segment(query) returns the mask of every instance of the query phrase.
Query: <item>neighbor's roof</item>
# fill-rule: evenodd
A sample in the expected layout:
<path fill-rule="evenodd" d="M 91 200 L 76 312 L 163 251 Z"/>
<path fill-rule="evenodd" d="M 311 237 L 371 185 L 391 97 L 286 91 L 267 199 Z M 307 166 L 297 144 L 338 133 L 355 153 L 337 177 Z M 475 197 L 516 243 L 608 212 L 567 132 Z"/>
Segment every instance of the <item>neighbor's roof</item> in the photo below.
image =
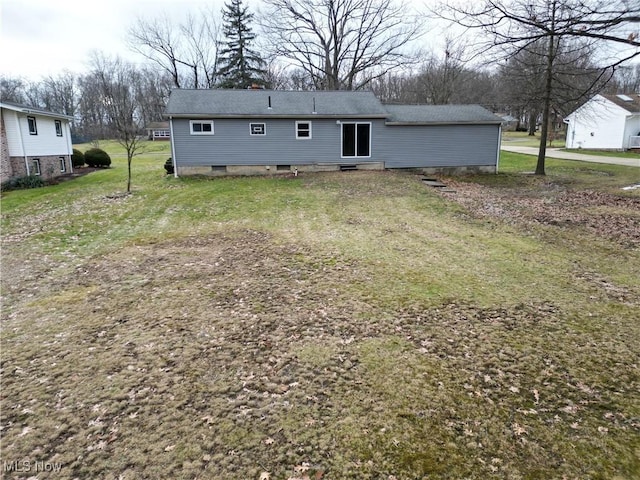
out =
<path fill-rule="evenodd" d="M 164 116 L 195 118 L 194 117 L 230 118 L 237 117 L 299 117 L 386 118 L 388 114 L 378 99 L 370 92 L 338 91 L 296 91 L 250 90 L 174 89 L 171 93 Z"/>
<path fill-rule="evenodd" d="M 622 108 L 632 113 L 640 113 L 640 95 L 636 93 L 630 93 L 628 94 L 618 94 L 614 95 L 604 94 L 602 96 L 613 103 Z"/>
<path fill-rule="evenodd" d="M 474 124 L 501 124 L 503 119 L 495 115 L 486 109 L 478 105 L 384 105 L 389 114 L 387 125 L 421 125 Z"/>
<path fill-rule="evenodd" d="M 169 123 L 170 122 L 167 121 L 163 122 L 151 122 L 144 128 L 149 129 L 169 129 Z"/>
<path fill-rule="evenodd" d="M 0 107 L 3 108 L 14 111 L 29 114 L 34 114 L 56 118 L 60 118 L 69 120 L 73 120 L 73 116 L 52 112 L 41 108 L 30 106 L 12 102 L 2 101 L 4 102 L 0 102 Z"/>

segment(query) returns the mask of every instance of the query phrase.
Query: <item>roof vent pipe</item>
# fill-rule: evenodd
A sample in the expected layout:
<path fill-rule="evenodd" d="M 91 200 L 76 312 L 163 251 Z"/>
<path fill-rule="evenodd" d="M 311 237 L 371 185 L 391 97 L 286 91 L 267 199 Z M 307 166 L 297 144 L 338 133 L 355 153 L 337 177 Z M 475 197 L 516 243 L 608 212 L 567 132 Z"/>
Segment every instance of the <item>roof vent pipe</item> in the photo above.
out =
<path fill-rule="evenodd" d="M 314 96 L 313 98 L 313 109 L 312 113 L 315 114 L 317 114 L 316 107 L 316 100 Z"/>
<path fill-rule="evenodd" d="M 268 109 L 272 109 L 271 96 L 268 96 Z"/>

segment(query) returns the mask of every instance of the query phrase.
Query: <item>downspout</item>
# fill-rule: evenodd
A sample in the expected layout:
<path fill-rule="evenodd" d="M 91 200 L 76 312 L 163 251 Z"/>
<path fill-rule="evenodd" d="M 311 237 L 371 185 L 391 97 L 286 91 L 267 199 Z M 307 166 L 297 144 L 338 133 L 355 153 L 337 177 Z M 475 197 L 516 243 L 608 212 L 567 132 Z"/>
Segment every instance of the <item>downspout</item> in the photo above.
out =
<path fill-rule="evenodd" d="M 171 116 L 169 117 L 170 123 L 170 136 L 171 148 L 172 160 L 174 171 L 174 178 L 178 178 L 177 165 L 175 151 L 174 138 L 173 121 L 173 117 Z"/>
<path fill-rule="evenodd" d="M 67 140 L 68 150 L 69 151 L 73 154 L 73 148 L 71 138 L 70 126 L 70 122 L 68 120 L 66 123 L 67 136 Z M 69 156 L 68 161 L 69 159 L 70 173 L 73 173 L 73 162 L 71 156 Z"/>
<path fill-rule="evenodd" d="M 499 126 L 498 135 L 497 157 L 496 162 L 496 175 L 498 172 L 499 163 L 500 157 L 501 145 L 502 127 L 501 123 Z"/>
<path fill-rule="evenodd" d="M 18 128 L 17 128 L 21 146 L 23 154 L 26 170 L 27 177 L 28 176 L 30 176 L 30 170 L 28 162 L 28 156 L 27 158 L 22 132 L 20 118 L 18 113 L 16 113 L 16 117 L 18 125 Z"/>

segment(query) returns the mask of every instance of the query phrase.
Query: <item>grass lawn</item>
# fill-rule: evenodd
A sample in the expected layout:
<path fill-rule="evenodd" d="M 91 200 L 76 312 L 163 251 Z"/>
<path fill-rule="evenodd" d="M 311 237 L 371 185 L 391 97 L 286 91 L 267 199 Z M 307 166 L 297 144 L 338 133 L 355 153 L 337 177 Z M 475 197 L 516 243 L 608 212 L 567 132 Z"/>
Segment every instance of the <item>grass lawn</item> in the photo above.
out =
<path fill-rule="evenodd" d="M 502 153 L 500 174 L 443 179 L 457 192 L 448 194 L 424 186 L 418 176 L 404 172 L 340 172 L 272 178 L 177 179 L 164 175 L 165 149 L 133 159 L 133 196 L 118 195 L 126 186 L 126 159 L 109 143 L 100 146 L 113 154 L 114 167 L 42 189 L 12 192 L 2 195 L 2 245 L 1 404 L 2 460 L 57 463 L 61 471 L 39 473 L 37 478 L 172 479 L 413 479 L 424 478 L 587 479 L 640 478 L 640 234 L 640 192 L 619 189 L 638 182 L 639 169 L 549 160 L 545 179 L 521 173 L 533 170 L 535 157 Z"/>
<path fill-rule="evenodd" d="M 624 158 L 640 158 L 640 153 L 627 151 L 610 151 L 596 150 L 574 149 L 563 149 L 564 151 L 588 155 L 604 156 Z"/>
<path fill-rule="evenodd" d="M 502 144 L 505 145 L 520 146 L 539 147 L 540 141 L 540 135 L 538 131 L 535 136 L 529 136 L 527 132 L 502 131 Z M 565 147 L 565 134 L 561 133 L 558 138 L 553 140 L 551 147 L 556 148 Z M 548 141 L 547 144 L 549 146 Z"/>

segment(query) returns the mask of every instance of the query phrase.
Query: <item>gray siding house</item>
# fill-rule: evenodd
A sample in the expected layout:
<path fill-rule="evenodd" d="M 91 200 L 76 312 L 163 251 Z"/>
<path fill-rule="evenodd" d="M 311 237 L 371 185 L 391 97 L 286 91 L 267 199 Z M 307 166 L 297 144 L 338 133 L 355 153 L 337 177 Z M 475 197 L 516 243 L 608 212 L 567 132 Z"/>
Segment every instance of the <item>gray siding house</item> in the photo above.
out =
<path fill-rule="evenodd" d="M 205 90 L 174 89 L 171 93 L 165 113 L 169 120 L 172 154 L 175 175 L 269 174 L 296 171 L 315 171 L 394 168 L 414 168 L 426 171 L 457 170 L 471 170 L 493 172 L 497 169 L 502 120 L 480 106 L 430 106 L 384 105 L 370 92 L 333 91 Z"/>

